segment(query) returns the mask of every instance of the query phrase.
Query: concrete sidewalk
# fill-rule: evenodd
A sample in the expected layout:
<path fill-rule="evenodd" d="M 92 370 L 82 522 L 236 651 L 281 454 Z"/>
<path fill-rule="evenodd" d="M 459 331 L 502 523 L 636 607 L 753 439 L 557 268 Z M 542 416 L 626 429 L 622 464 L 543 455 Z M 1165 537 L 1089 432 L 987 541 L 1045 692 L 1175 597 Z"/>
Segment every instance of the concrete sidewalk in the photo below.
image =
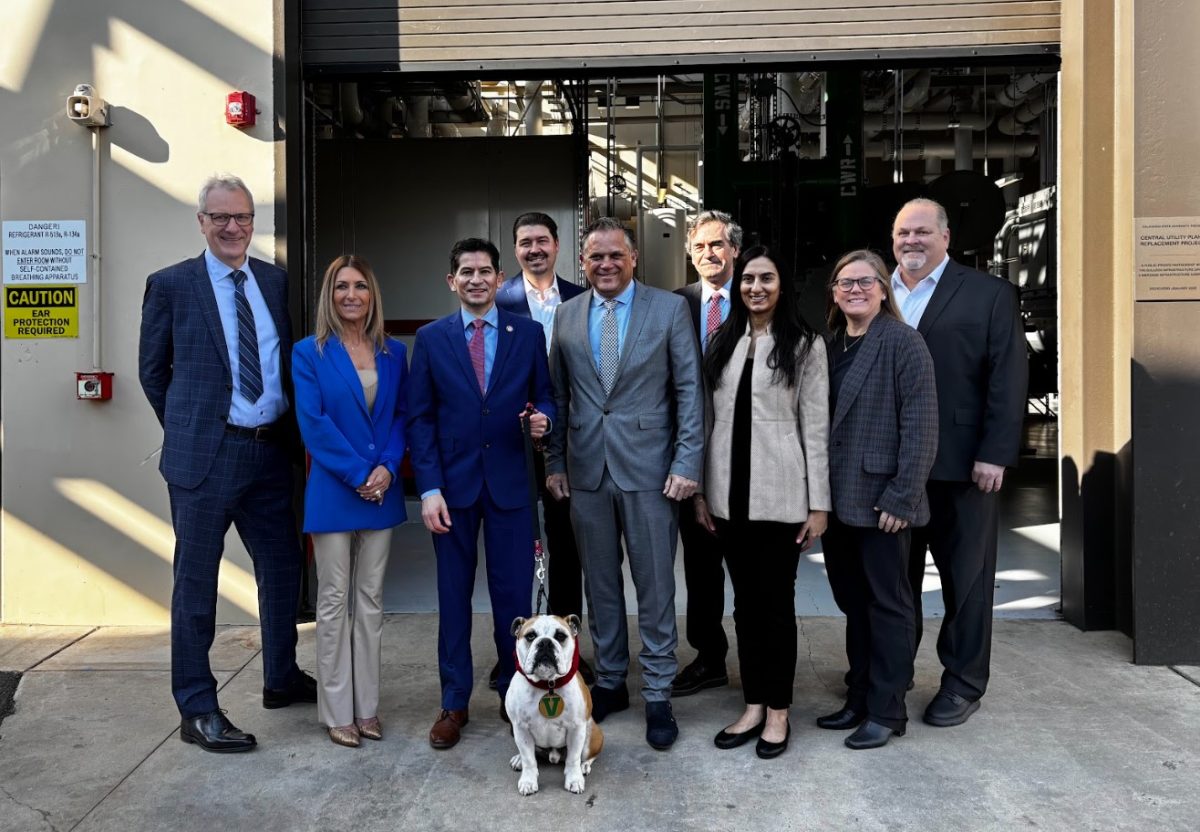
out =
<path fill-rule="evenodd" d="M 673 750 L 658 753 L 646 745 L 640 704 L 605 721 L 606 744 L 581 796 L 561 789 L 562 767 L 543 766 L 540 793 L 522 799 L 507 761 L 514 749 L 495 696 L 478 683 L 463 741 L 451 751 L 434 752 L 425 737 L 437 710 L 436 615 L 410 614 L 388 617 L 384 638 L 382 718 L 387 737 L 356 750 L 333 746 L 316 722 L 313 705 L 263 711 L 257 629 L 223 626 L 212 654 L 223 705 L 236 725 L 257 735 L 261 747 L 248 755 L 213 755 L 181 743 L 169 686 L 169 647 L 166 629 L 0 627 L 0 670 L 22 671 L 15 712 L 0 724 L 0 831 L 49 830 L 280 830 L 624 830 L 1009 830 L 1195 830 L 1200 827 L 1200 669 L 1132 666 L 1129 640 L 1116 632 L 1083 633 L 1059 621 L 996 621 L 992 687 L 980 711 L 963 727 L 936 730 L 918 721 L 921 711 L 938 687 L 938 667 L 932 650 L 938 622 L 930 619 L 911 696 L 909 734 L 878 751 L 852 752 L 842 747 L 843 734 L 818 730 L 812 719 L 840 705 L 843 622 L 834 618 L 802 618 L 790 749 L 779 760 L 759 761 L 750 745 L 727 752 L 713 748 L 712 736 L 739 713 L 741 698 L 733 660 L 734 686 L 675 701 L 682 736 Z M 477 615 L 475 631 L 476 670 L 481 676 L 491 664 L 490 621 Z M 313 625 L 301 628 L 300 664 L 312 668 Z"/>

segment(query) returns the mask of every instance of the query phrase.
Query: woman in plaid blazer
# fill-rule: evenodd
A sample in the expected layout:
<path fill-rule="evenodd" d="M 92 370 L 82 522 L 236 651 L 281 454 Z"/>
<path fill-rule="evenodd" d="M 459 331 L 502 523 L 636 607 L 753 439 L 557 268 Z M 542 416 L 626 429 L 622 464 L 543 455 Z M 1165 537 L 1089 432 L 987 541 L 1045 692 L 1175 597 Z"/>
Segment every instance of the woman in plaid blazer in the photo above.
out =
<path fill-rule="evenodd" d="M 828 291 L 829 354 L 831 390 L 830 473 L 834 513 L 823 544 L 827 572 L 837 605 L 846 615 L 846 646 L 849 665 L 847 701 L 840 711 L 817 719 L 823 729 L 858 729 L 844 741 L 852 749 L 877 748 L 906 730 L 905 694 L 913 675 L 915 636 L 913 597 L 906 578 L 910 548 L 910 528 L 929 522 L 925 485 L 936 454 L 938 425 L 933 363 L 923 337 L 899 318 L 892 295 L 888 274 L 882 260 L 872 252 L 857 249 L 843 256 L 835 266 Z"/>

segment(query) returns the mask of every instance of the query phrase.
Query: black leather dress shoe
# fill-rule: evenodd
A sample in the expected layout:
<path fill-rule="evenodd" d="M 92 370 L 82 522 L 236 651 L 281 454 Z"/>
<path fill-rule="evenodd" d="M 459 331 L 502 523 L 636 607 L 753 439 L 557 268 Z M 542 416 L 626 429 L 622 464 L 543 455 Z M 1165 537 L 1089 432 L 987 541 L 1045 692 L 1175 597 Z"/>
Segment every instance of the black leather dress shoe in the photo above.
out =
<path fill-rule="evenodd" d="M 756 745 L 756 752 L 757 756 L 763 759 L 771 759 L 779 756 L 787 749 L 790 738 L 790 719 L 786 725 L 785 738 L 780 742 L 774 742 L 768 741 L 760 737 Z"/>
<path fill-rule="evenodd" d="M 649 745 L 658 750 L 665 750 L 671 747 L 678 737 L 678 727 L 669 701 L 647 702 L 645 707 L 646 719 L 646 739 Z"/>
<path fill-rule="evenodd" d="M 298 671 L 298 675 L 294 677 L 288 687 L 280 690 L 263 687 L 263 707 L 267 709 L 276 709 L 286 707 L 296 703 L 317 703 L 317 683 L 313 677 L 302 671 Z"/>
<path fill-rule="evenodd" d="M 628 689 L 623 686 L 617 689 L 596 685 L 591 688 L 592 706 L 592 718 L 596 723 L 600 723 L 610 714 L 628 709 L 629 705 Z"/>
<path fill-rule="evenodd" d="M 868 719 L 864 722 L 849 736 L 843 741 L 848 748 L 855 750 L 873 749 L 885 746 L 892 736 L 901 736 L 905 735 L 905 729 L 893 729 L 875 722 Z"/>
<path fill-rule="evenodd" d="M 947 689 L 941 689 L 927 707 L 924 713 L 923 719 L 927 724 L 938 727 L 948 727 L 955 726 L 965 723 L 974 712 L 980 708 L 979 700 L 971 701 Z"/>
<path fill-rule="evenodd" d="M 743 745 L 751 739 L 760 735 L 765 725 L 765 718 L 755 726 L 745 731 L 735 733 L 729 732 L 723 729 L 715 736 L 714 741 L 715 746 L 724 750 L 732 749 Z"/>
<path fill-rule="evenodd" d="M 836 730 L 846 730 L 854 728 L 861 724 L 867 717 L 865 712 L 858 711 L 848 706 L 845 707 L 834 713 L 818 717 L 816 723 L 821 729 Z"/>
<path fill-rule="evenodd" d="M 237 728 L 227 719 L 222 711 L 217 710 L 207 714 L 181 719 L 180 739 L 185 743 L 196 744 L 208 751 L 218 753 L 232 753 L 249 751 L 257 747 L 254 735 L 243 732 Z"/>
<path fill-rule="evenodd" d="M 692 695 L 706 689 L 729 685 L 729 678 L 723 664 L 719 666 L 706 664 L 698 658 L 677 674 L 672 684 L 672 695 L 676 697 Z"/>

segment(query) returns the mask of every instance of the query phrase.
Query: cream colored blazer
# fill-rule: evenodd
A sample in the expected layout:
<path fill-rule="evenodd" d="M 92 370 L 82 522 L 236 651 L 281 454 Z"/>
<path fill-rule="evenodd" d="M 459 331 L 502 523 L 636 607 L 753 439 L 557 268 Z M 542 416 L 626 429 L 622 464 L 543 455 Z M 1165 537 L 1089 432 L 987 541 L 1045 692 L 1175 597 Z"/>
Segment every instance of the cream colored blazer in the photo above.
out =
<path fill-rule="evenodd" d="M 815 338 L 804 361 L 796 390 L 774 383 L 766 361 L 774 345 L 770 332 L 758 338 L 751 382 L 751 470 L 748 520 L 803 523 L 811 510 L 831 510 L 828 456 L 829 410 L 828 364 L 824 340 Z M 728 520 L 733 421 L 737 389 L 750 343 L 749 329 L 737 345 L 723 373 L 722 381 L 717 391 L 709 391 L 704 492 L 711 514 Z"/>

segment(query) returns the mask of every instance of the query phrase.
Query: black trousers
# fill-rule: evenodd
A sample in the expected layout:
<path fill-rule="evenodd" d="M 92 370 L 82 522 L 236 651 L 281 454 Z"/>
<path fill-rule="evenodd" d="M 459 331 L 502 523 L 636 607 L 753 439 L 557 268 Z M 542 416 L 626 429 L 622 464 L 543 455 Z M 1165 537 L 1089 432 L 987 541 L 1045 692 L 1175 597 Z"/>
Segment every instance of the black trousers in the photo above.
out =
<path fill-rule="evenodd" d="M 679 527 L 682 544 L 686 595 L 686 640 L 697 652 L 699 662 L 711 667 L 724 667 L 728 649 L 728 641 L 723 625 L 725 596 L 724 591 L 725 576 L 721 561 L 725 548 L 723 542 L 698 524 L 695 518 L 692 500 L 685 500 L 680 504 Z"/>
<path fill-rule="evenodd" d="M 731 522 L 716 518 L 717 536 L 724 550 L 734 594 L 734 619 L 744 699 L 747 704 L 763 704 L 772 709 L 785 709 L 792 703 L 797 650 L 797 631 L 794 588 L 800 553 L 796 540 L 801 525 L 758 521 Z"/>
<path fill-rule="evenodd" d="M 937 644 L 937 651 L 944 670 L 940 686 L 974 702 L 985 694 L 989 678 L 993 608 L 999 522 L 999 495 L 981 493 L 972 482 L 930 481 L 927 486 L 932 521 L 925 527 L 914 530 L 909 580 L 915 599 L 916 644 L 919 645 L 922 629 L 921 583 L 923 578 L 926 547 L 931 552 L 941 580 L 945 612 Z"/>
<path fill-rule="evenodd" d="M 822 540 L 827 573 L 836 603 L 846 616 L 846 650 L 850 669 L 846 677 L 848 688 L 847 705 L 857 711 L 865 711 L 874 722 L 896 729 L 904 728 L 908 719 L 904 701 L 907 688 L 913 677 L 913 658 L 916 646 L 912 596 L 908 580 L 910 534 L 908 530 L 891 535 L 874 527 L 865 528 L 848 526 L 831 516 L 829 526 Z"/>
<path fill-rule="evenodd" d="M 547 552 L 547 605 L 550 612 L 564 618 L 572 614 L 583 616 L 583 576 L 578 549 L 570 516 L 570 499 L 555 500 L 545 488 L 545 468 L 542 454 L 535 454 L 536 473 L 543 510 L 545 539 Z"/>

